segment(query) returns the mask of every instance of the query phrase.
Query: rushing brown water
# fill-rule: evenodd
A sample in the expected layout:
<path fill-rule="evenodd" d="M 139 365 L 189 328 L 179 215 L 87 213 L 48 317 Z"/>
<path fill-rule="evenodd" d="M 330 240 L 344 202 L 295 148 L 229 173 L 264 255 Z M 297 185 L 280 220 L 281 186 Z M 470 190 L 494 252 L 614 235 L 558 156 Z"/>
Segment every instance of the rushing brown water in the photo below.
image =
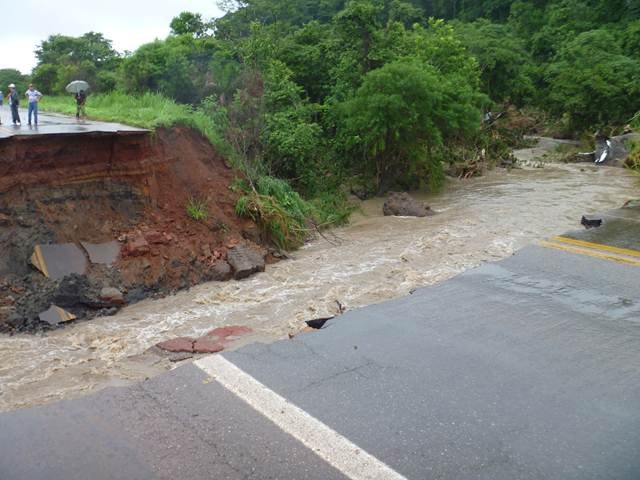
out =
<path fill-rule="evenodd" d="M 0 336 L 0 410 L 8 410 L 75 396 L 94 389 L 146 377 L 170 367 L 167 361 L 152 364 L 133 357 L 159 341 L 176 336 L 199 335 L 217 326 L 232 324 L 249 325 L 256 333 L 252 340 L 275 340 L 302 329 L 304 320 L 336 313 L 338 301 L 349 309 L 405 295 L 413 288 L 440 282 L 478 264 L 507 257 L 521 247 L 566 230 L 578 228 L 581 215 L 617 207 L 640 193 L 636 178 L 626 170 L 588 165 L 547 165 L 544 169 L 496 170 L 483 177 L 466 181 L 451 181 L 442 195 L 423 197 L 440 214 L 425 218 L 382 217 L 382 200 L 365 201 L 350 225 L 334 231 L 336 246 L 319 238 L 293 254 L 293 258 L 268 267 L 266 272 L 242 281 L 208 283 L 160 300 L 148 300 L 126 308 L 117 315 L 75 325 L 44 335 Z"/>

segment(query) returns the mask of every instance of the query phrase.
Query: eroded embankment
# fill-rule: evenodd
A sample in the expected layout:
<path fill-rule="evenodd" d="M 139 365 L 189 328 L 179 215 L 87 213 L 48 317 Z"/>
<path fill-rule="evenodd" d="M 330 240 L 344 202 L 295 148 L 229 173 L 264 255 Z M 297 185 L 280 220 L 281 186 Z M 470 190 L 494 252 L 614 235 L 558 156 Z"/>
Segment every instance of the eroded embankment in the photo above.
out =
<path fill-rule="evenodd" d="M 233 209 L 238 196 L 228 188 L 237 175 L 201 134 L 187 128 L 176 127 L 153 132 L 132 132 L 26 136 L 0 140 L 0 320 L 0 330 L 22 330 L 50 326 L 38 316 L 54 304 L 80 319 L 113 312 L 122 305 L 151 295 L 188 287 L 205 280 L 223 280 L 248 273 L 247 269 L 260 267 L 265 252 L 245 237 L 260 243 L 259 233 L 252 222 L 238 218 Z M 208 213 L 206 220 L 198 221 L 189 218 L 185 208 L 190 199 L 200 200 Z M 69 251 L 74 252 L 80 265 L 77 273 L 68 275 L 55 274 L 69 268 Z M 31 257 L 37 247 L 51 279 L 34 267 Z M 66 245 L 57 250 L 49 245 Z M 234 259 L 227 262 L 230 250 Z"/>

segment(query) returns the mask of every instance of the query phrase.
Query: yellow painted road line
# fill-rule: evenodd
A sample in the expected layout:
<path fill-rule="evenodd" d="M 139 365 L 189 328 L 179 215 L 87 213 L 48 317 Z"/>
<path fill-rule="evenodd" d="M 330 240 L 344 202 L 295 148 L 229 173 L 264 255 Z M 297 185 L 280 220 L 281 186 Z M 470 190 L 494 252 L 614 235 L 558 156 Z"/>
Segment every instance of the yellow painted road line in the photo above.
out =
<path fill-rule="evenodd" d="M 568 245 L 564 245 L 559 243 L 555 243 L 544 241 L 540 244 L 545 247 L 566 251 L 577 254 L 588 256 L 605 260 L 628 264 L 636 266 L 640 266 L 640 260 L 636 260 L 612 254 L 599 253 L 595 251 L 586 249 L 573 247 Z"/>
<path fill-rule="evenodd" d="M 579 240 L 567 237 L 561 236 L 554 236 L 551 240 L 558 242 L 599 250 L 609 252 L 635 257 L 640 257 L 640 251 L 612 246 L 608 245 Z"/>

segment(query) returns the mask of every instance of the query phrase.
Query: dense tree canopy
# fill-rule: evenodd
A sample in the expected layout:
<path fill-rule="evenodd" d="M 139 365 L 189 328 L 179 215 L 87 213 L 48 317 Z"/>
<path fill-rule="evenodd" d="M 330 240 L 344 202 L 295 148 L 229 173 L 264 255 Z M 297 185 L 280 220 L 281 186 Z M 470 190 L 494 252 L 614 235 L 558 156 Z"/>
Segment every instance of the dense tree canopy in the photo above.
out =
<path fill-rule="evenodd" d="M 592 125 L 606 125 L 623 122 L 632 117 L 638 109 L 640 96 L 640 58 L 636 56 L 632 57 L 624 55 L 623 50 L 614 34 L 604 29 L 599 29 L 581 33 L 562 46 L 546 70 L 545 77 L 548 83 L 548 109 L 559 115 L 566 115 L 574 129 L 586 128 Z"/>
<path fill-rule="evenodd" d="M 0 90 L 6 95 L 8 92 L 8 84 L 15 84 L 18 91 L 20 92 L 24 92 L 28 85 L 29 77 L 26 75 L 24 75 L 19 71 L 15 69 L 0 69 Z"/>
<path fill-rule="evenodd" d="M 441 174 L 444 162 L 454 162 L 457 147 L 481 150 L 497 140 L 481 128 L 482 112 L 510 105 L 544 110 L 569 134 L 579 135 L 584 130 L 624 124 L 640 110 L 640 0 L 303 0 L 227 0 L 219 3 L 228 11 L 223 17 L 211 21 L 194 12 L 182 12 L 171 21 L 171 35 L 121 56 L 101 34 L 90 32 L 78 38 L 54 35 L 43 41 L 36 52 L 38 63 L 32 78 L 45 93 L 61 92 L 68 81 L 79 78 L 89 81 L 97 92 L 115 89 L 133 93 L 158 92 L 209 114 L 248 171 L 284 177 L 301 192 L 313 194 L 340 175 L 365 181 L 371 191 L 383 191 L 396 185 L 432 184 Z M 3 71 L 0 78 L 15 77 L 20 82 L 19 72 Z"/>
<path fill-rule="evenodd" d="M 36 51 L 38 63 L 33 73 L 33 81 L 38 84 L 40 89 L 47 93 L 59 93 L 63 91 L 66 84 L 73 80 L 80 79 L 87 81 L 92 87 L 92 91 L 106 91 L 111 90 L 115 87 L 117 79 L 117 69 L 120 59 L 119 54 L 112 48 L 111 41 L 104 38 L 101 33 L 90 32 L 78 37 L 72 37 L 61 35 L 51 35 L 48 39 L 43 41 Z"/>

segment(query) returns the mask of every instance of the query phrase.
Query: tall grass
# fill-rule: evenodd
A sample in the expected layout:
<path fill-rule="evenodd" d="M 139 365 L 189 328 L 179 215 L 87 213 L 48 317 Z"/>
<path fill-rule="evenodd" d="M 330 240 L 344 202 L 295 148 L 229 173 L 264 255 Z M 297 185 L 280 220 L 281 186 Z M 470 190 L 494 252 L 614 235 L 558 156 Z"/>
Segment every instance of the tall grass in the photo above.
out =
<path fill-rule="evenodd" d="M 303 200 L 291 187 L 288 183 L 282 180 L 267 176 L 258 177 L 253 190 L 246 184 L 240 188 L 246 193 L 238 201 L 236 205 L 236 214 L 250 218 L 258 224 L 269 237 L 272 242 L 280 248 L 287 249 L 295 248 L 303 244 L 309 233 L 309 229 L 306 223 L 312 214 L 310 204 Z"/>
<path fill-rule="evenodd" d="M 191 127 L 201 132 L 216 147 L 224 151 L 228 149 L 218 128 L 209 115 L 188 105 L 179 104 L 168 98 L 158 94 L 148 92 L 140 95 L 132 95 L 119 92 L 90 95 L 87 100 L 86 108 L 88 117 L 92 119 L 122 123 L 133 126 L 151 129 L 176 125 L 183 125 Z M 70 96 L 47 96 L 42 98 L 40 105 L 41 111 L 47 111 L 75 115 L 76 107 L 74 97 Z"/>
<path fill-rule="evenodd" d="M 310 201 L 304 200 L 286 181 L 268 176 L 259 176 L 252 189 L 246 182 L 240 182 L 235 185 L 236 189 L 241 191 L 245 194 L 239 199 L 236 205 L 236 214 L 250 218 L 258 224 L 277 247 L 284 249 L 291 249 L 299 247 L 316 230 L 339 225 L 345 223 L 353 209 L 339 192 L 328 193 L 317 197 Z"/>

